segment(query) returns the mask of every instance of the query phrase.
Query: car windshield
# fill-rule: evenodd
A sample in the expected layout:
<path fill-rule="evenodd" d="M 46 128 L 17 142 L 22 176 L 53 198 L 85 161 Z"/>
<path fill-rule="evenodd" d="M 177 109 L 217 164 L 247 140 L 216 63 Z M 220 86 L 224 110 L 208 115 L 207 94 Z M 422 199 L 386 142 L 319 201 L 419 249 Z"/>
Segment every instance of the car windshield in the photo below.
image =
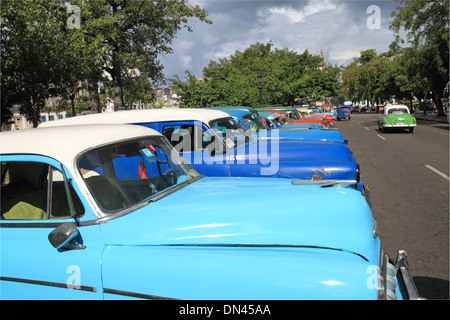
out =
<path fill-rule="evenodd" d="M 246 142 L 253 139 L 252 135 L 245 130 L 237 121 L 230 117 L 213 120 L 209 122 L 211 129 L 223 140 L 227 147 L 227 148 L 232 149 L 237 146 Z"/>
<path fill-rule="evenodd" d="M 167 142 L 163 137 L 153 136 L 119 142 L 93 149 L 80 155 L 78 159 L 78 169 L 84 180 L 92 196 L 101 210 L 106 213 L 116 213 L 135 206 L 141 203 L 146 203 L 151 200 L 155 200 L 168 194 L 170 190 L 200 176 Z"/>
<path fill-rule="evenodd" d="M 283 112 L 283 113 L 280 117 L 279 119 L 284 122 L 282 123 L 285 125 L 289 125 L 293 124 L 293 123 L 291 119 L 288 115 L 287 113 Z"/>
<path fill-rule="evenodd" d="M 408 114 L 408 110 L 405 108 L 390 108 L 392 109 L 388 109 L 388 114 Z"/>
<path fill-rule="evenodd" d="M 244 115 L 243 118 L 244 123 L 254 132 L 259 132 L 259 130 L 261 130 L 265 128 L 264 123 L 263 125 L 262 121 L 258 115 L 253 113 L 251 113 Z"/>

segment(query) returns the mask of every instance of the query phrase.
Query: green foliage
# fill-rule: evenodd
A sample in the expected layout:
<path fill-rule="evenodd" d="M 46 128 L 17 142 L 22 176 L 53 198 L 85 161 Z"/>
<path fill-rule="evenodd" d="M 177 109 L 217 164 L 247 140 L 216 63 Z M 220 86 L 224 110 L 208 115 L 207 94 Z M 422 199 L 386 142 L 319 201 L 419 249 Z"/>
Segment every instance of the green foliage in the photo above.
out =
<path fill-rule="evenodd" d="M 401 0 L 401 5 L 392 12 L 393 19 L 390 26 L 396 36 L 395 41 L 391 44 L 391 48 L 394 52 L 401 55 L 405 52 L 402 46 L 408 44 L 413 52 L 406 53 L 414 58 L 411 63 L 416 75 L 420 76 L 422 86 L 428 87 L 426 91 L 432 91 L 432 97 L 436 104 L 440 115 L 443 115 L 443 110 L 441 104 L 440 97 L 449 79 L 449 0 L 438 0 L 434 1 L 424 0 Z M 406 31 L 406 39 L 400 36 L 402 30 Z"/>
<path fill-rule="evenodd" d="M 80 75 L 81 70 L 78 64 L 79 55 L 77 51 L 76 33 L 66 29 L 66 8 L 63 1 L 49 0 L 3 0 L 1 4 L 1 99 L 2 109 L 9 109 L 14 105 L 20 105 L 22 113 L 24 114 L 37 125 L 40 111 L 44 104 L 45 99 L 62 91 L 69 86 L 73 84 Z M 2 122 L 7 120 L 8 114 L 2 111 Z"/>
<path fill-rule="evenodd" d="M 449 55 L 448 0 L 433 1 L 423 0 L 402 0 L 401 5 L 392 12 L 393 19 L 390 26 L 395 35 L 395 40 L 390 46 L 390 51 L 379 55 L 372 49 L 361 52 L 360 57 L 356 58 L 351 64 L 344 68 L 342 75 L 343 85 L 343 91 L 346 97 L 355 100 L 387 100 L 394 96 L 399 99 L 426 98 L 431 90 L 439 110 L 440 104 L 440 99 L 435 99 L 441 94 L 448 80 L 449 72 Z M 406 39 L 400 37 L 402 30 L 406 31 Z"/>
<path fill-rule="evenodd" d="M 81 28 L 87 40 L 93 43 L 91 58 L 99 57 L 100 68 L 107 73 L 113 87 L 114 101 L 115 110 L 122 106 L 130 105 L 135 101 L 150 102 L 153 98 L 152 91 L 155 85 L 164 81 L 161 66 L 157 55 L 164 53 L 170 53 L 172 50 L 170 46 L 178 30 L 185 28 L 191 30 L 187 20 L 194 17 L 208 23 L 207 12 L 198 6 L 191 6 L 186 0 L 154 1 L 142 0 L 128 1 L 108 0 L 93 0 L 89 1 L 75 0 L 70 3 L 80 6 L 82 16 Z"/>
<path fill-rule="evenodd" d="M 159 54 L 171 52 L 170 46 L 179 29 L 186 28 L 191 31 L 188 18 L 197 18 L 209 24 L 207 12 L 198 6 L 192 6 L 185 0 L 150 1 L 144 0 L 73 0 L 69 2 L 62 0 L 1 0 L 1 87 L 2 123 L 11 116 L 10 110 L 13 105 L 21 105 L 21 110 L 36 126 L 46 98 L 59 95 L 66 99 L 79 88 L 80 83 L 86 83 L 89 91 L 96 91 L 98 82 L 111 86 L 116 108 L 125 105 L 124 97 L 129 105 L 136 101 L 149 102 L 153 99 L 153 89 L 155 84 L 163 81 L 162 67 L 157 58 Z M 80 7 L 81 20 L 78 28 L 70 29 L 67 24 L 71 14 L 67 10 L 70 5 Z"/>
<path fill-rule="evenodd" d="M 312 55 L 307 51 L 301 54 L 285 49 L 273 49 L 273 44 L 270 42 L 266 44 L 257 43 L 252 45 L 243 52 L 237 51 L 228 59 L 221 59 L 217 61 L 210 61 L 203 71 L 204 78 L 200 81 L 188 72 L 184 82 L 177 77 L 171 80 L 178 90 L 182 106 L 193 107 L 202 107 L 226 105 L 236 105 L 255 106 L 260 104 L 259 97 L 259 90 L 258 75 L 262 75 L 262 103 L 269 105 L 274 104 L 291 105 L 298 99 L 307 102 L 314 102 L 337 93 L 340 68 L 329 65 L 323 65 L 321 57 Z"/>
<path fill-rule="evenodd" d="M 373 100 L 380 97 L 385 92 L 380 92 L 381 80 L 383 74 L 386 70 L 386 68 L 389 63 L 389 59 L 383 55 L 378 56 L 373 48 L 362 52 L 361 51 L 360 57 L 353 59 L 355 60 L 342 71 L 342 88 L 346 97 L 352 100 Z"/>

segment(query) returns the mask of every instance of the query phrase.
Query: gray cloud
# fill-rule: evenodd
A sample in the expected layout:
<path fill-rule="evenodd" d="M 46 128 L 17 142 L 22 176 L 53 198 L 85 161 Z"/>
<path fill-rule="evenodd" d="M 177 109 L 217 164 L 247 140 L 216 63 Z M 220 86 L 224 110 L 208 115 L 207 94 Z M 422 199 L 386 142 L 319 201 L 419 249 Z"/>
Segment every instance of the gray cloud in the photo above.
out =
<path fill-rule="evenodd" d="M 322 48 L 326 62 L 339 65 L 349 63 L 363 50 L 374 49 L 379 53 L 386 51 L 394 38 L 389 26 L 391 12 L 400 4 L 396 1 L 332 0 L 295 0 L 291 1 L 247 0 L 232 1 L 220 0 L 191 0 L 190 4 L 198 4 L 208 11 L 213 24 L 209 25 L 193 19 L 190 23 L 194 31 L 191 33 L 184 30 L 180 31 L 172 46 L 173 50 L 172 54 L 161 57 L 166 77 L 171 77 L 176 74 L 183 79 L 186 70 L 198 77 L 202 77 L 202 70 L 210 61 L 228 57 L 237 51 L 242 51 L 257 42 L 267 43 L 271 40 L 276 48 L 287 48 L 300 53 L 307 49 L 311 54 L 319 54 Z M 380 10 L 380 29 L 370 29 L 367 25 L 367 20 L 374 14 L 366 9 L 372 5 L 377 6 Z"/>

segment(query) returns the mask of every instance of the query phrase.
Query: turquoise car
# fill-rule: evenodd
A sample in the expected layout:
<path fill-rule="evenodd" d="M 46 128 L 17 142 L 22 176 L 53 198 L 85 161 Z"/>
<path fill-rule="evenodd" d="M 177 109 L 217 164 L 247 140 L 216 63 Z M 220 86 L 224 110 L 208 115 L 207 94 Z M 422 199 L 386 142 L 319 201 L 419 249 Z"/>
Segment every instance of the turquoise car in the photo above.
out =
<path fill-rule="evenodd" d="M 93 125 L 33 129 L 0 133 L 1 142 L 0 148 L 2 179 L 1 193 L 0 292 L 2 299 L 197 299 L 211 300 L 337 299 L 412 299 L 417 296 L 404 251 L 400 251 L 397 260 L 391 261 L 381 248 L 378 231 L 369 206 L 360 192 L 336 181 L 303 181 L 269 178 L 246 178 L 206 177 L 199 174 L 173 149 L 165 137 L 151 129 L 140 126 L 118 125 Z"/>

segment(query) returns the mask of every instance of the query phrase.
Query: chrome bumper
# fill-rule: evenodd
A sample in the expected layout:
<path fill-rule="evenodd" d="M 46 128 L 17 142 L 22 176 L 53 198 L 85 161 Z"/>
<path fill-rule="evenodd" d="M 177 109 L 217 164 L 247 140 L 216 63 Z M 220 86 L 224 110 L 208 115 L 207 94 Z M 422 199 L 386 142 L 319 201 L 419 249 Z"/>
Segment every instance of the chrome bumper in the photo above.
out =
<path fill-rule="evenodd" d="M 416 300 L 424 299 L 419 296 L 419 295 L 412 276 L 407 259 L 407 253 L 403 249 L 398 251 L 397 259 L 395 264 L 397 271 L 397 279 L 399 288 L 402 295 L 403 299 Z"/>
<path fill-rule="evenodd" d="M 389 128 L 404 128 L 415 127 L 418 125 L 416 124 L 407 124 L 399 123 L 397 124 L 385 124 L 382 126 Z"/>

